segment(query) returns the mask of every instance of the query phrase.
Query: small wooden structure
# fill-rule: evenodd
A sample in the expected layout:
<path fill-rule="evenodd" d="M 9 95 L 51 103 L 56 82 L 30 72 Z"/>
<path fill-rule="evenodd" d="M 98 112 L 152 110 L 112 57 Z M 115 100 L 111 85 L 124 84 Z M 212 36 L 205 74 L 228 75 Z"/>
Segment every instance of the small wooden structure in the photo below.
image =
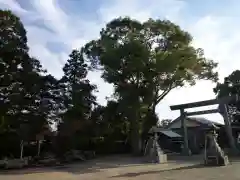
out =
<path fill-rule="evenodd" d="M 184 141 L 184 154 L 189 155 L 190 155 L 189 147 L 188 142 L 188 135 L 185 120 L 187 116 L 191 116 L 198 115 L 216 113 L 220 113 L 223 117 L 224 119 L 226 132 L 228 137 L 231 148 L 234 153 L 237 153 L 237 150 L 234 139 L 232 135 L 232 130 L 231 126 L 230 119 L 227 109 L 227 104 L 238 101 L 238 95 L 233 95 L 235 96 L 229 96 L 217 99 L 213 99 L 209 100 L 196 102 L 183 104 L 170 106 L 171 110 L 180 110 L 180 116 L 183 133 Z M 214 104 L 219 104 L 219 108 L 217 109 L 212 109 L 200 111 L 190 112 L 186 112 L 185 109 L 212 105 L 216 105 Z"/>

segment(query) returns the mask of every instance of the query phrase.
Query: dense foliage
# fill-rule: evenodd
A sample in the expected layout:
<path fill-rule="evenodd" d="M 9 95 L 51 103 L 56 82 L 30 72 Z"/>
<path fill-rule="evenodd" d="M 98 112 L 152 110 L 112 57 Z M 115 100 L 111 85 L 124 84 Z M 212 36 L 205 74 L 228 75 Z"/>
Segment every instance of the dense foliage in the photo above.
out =
<path fill-rule="evenodd" d="M 102 76 L 105 81 L 114 85 L 115 89 L 114 96 L 121 103 L 124 108 L 124 114 L 130 120 L 132 148 L 136 154 L 139 149 L 139 142 L 140 134 L 146 132 L 151 126 L 156 125 L 157 121 L 155 110 L 160 101 L 173 89 L 177 87 L 181 87 L 187 84 L 194 85 L 197 79 L 207 79 L 217 81 L 218 74 L 213 69 L 218 65 L 211 60 L 205 58 L 202 49 L 195 49 L 191 44 L 192 38 L 190 34 L 184 31 L 178 26 L 169 21 L 155 20 L 151 19 L 143 23 L 127 18 L 119 18 L 111 21 L 100 33 L 100 38 L 89 42 L 85 47 L 85 51 L 92 64 L 96 67 L 102 67 L 103 71 Z"/>
<path fill-rule="evenodd" d="M 240 95 L 240 72 L 239 70 L 235 70 L 237 71 L 234 71 L 228 76 L 224 78 L 224 82 L 222 83 L 217 83 L 216 87 L 214 89 L 215 94 L 216 92 L 217 97 L 231 96 L 234 95 Z M 228 108 L 229 114 L 232 115 L 232 121 L 235 123 L 240 123 L 240 104 L 239 102 L 229 103 Z"/>
<path fill-rule="evenodd" d="M 1 143 L 1 155 L 6 155 L 10 152 L 15 155 L 19 153 L 20 143 L 41 140 L 43 136 L 51 141 L 53 150 L 60 155 L 71 149 L 93 149 L 103 153 L 116 151 L 120 146 L 125 147 L 131 143 L 131 147 L 134 153 L 138 154 L 141 148 L 141 140 L 152 125 L 157 125 L 158 119 L 155 110 L 160 101 L 173 89 L 187 84 L 194 85 L 198 79 L 206 79 L 216 81 L 218 75 L 213 69 L 218 65 L 213 61 L 205 58 L 202 49 L 196 49 L 191 44 L 192 38 L 190 34 L 169 21 L 155 20 L 151 19 L 143 23 L 127 18 L 114 19 L 105 26 L 100 33 L 100 38 L 89 42 L 83 47 L 72 51 L 63 69 L 63 78 L 57 79 L 42 68 L 40 61 L 29 55 L 27 43 L 27 35 L 21 20 L 10 11 L 0 10 L 0 118 L 0 138 L 2 142 L 12 140 L 12 144 Z M 102 77 L 105 81 L 114 85 L 113 99 L 108 101 L 107 106 L 102 106 L 97 103 L 94 93 L 98 88 L 87 79 L 89 69 L 94 70 L 96 69 L 102 70 Z M 56 133 L 52 133 L 52 124 L 57 128 Z M 165 126 L 168 121 L 164 121 L 163 126 Z"/>

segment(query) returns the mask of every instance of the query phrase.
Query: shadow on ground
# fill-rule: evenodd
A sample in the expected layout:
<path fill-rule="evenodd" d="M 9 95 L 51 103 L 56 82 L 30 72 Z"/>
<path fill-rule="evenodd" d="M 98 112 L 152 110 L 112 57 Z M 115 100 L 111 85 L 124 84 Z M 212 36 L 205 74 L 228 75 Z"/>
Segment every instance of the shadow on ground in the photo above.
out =
<path fill-rule="evenodd" d="M 144 166 L 150 164 L 144 163 L 144 162 L 143 158 L 135 157 L 133 157 L 129 155 L 117 155 L 119 156 L 114 155 L 116 156 L 111 156 L 98 158 L 94 160 L 91 160 L 86 162 L 82 162 L 74 164 L 70 164 L 62 166 L 54 167 L 31 168 L 18 170 L 10 170 L 0 171 L 0 175 L 20 175 L 31 174 L 51 172 L 65 172 L 75 174 L 79 174 L 94 173 L 102 171 L 105 169 L 115 168 L 122 167 Z M 151 174 L 169 171 L 175 171 L 187 169 L 204 168 L 202 165 L 198 165 L 202 162 L 202 156 L 192 156 L 188 157 L 178 156 L 168 156 L 169 162 L 170 163 L 179 164 L 179 165 L 183 164 L 185 166 L 174 169 L 163 170 L 153 171 L 134 173 L 127 173 L 120 176 L 114 176 L 117 177 L 133 177 L 138 176 L 144 174 Z M 191 164 L 196 164 L 194 165 L 189 166 L 189 162 Z"/>
<path fill-rule="evenodd" d="M 147 164 L 143 162 L 142 158 L 137 157 L 133 157 L 129 155 L 120 155 L 118 156 L 114 155 L 116 156 L 111 156 L 98 158 L 93 160 L 90 160 L 86 162 L 80 162 L 78 163 L 59 166 L 51 167 L 46 167 L 30 168 L 20 169 L 4 170 L 0 171 L 0 175 L 16 175 L 33 174 L 37 173 L 54 172 L 66 172 L 76 174 L 80 174 L 93 173 L 98 172 L 105 169 L 122 167 L 135 166 L 143 166 Z"/>
<path fill-rule="evenodd" d="M 194 165 L 181 167 L 173 169 L 157 170 L 153 171 L 149 171 L 134 173 L 128 173 L 120 175 L 115 176 L 111 176 L 111 178 L 128 177 L 136 177 L 142 175 L 154 174 L 158 174 L 163 172 L 178 171 L 187 170 L 201 168 L 205 168 L 207 167 L 201 164 L 197 164 L 199 165 Z"/>

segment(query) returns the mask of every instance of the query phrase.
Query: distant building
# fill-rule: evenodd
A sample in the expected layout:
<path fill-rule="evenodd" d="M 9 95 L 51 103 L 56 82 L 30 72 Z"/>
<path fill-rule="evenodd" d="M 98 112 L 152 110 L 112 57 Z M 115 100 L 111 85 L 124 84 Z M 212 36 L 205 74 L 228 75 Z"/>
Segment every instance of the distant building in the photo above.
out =
<path fill-rule="evenodd" d="M 216 122 L 209 120 L 205 118 L 199 117 L 186 117 L 185 123 L 186 121 L 186 126 L 189 128 L 197 127 L 208 128 L 214 126 L 212 125 L 218 126 L 222 126 L 225 124 L 222 122 Z M 170 123 L 167 127 L 167 129 L 180 129 L 181 127 L 181 121 L 179 116 L 178 118 L 177 118 Z"/>
<path fill-rule="evenodd" d="M 219 134 L 218 139 L 219 145 L 224 148 L 226 148 L 229 146 L 228 142 L 229 142 L 225 131 L 224 122 L 222 121 L 215 122 L 202 117 L 186 117 L 185 124 L 186 122 L 188 137 L 188 143 L 192 153 L 196 154 L 202 152 L 200 151 L 204 148 L 205 138 L 206 132 L 214 126 L 215 126 L 219 127 L 218 134 Z M 181 148 L 180 148 L 183 143 L 183 134 L 181 122 L 181 119 L 178 117 L 170 123 L 165 128 L 161 127 L 154 127 L 148 132 L 154 131 L 158 132 L 160 138 L 159 139 L 159 143 L 163 149 L 168 149 L 172 151 L 180 151 Z M 240 123 L 232 123 L 232 128 L 233 136 L 235 137 L 237 145 L 240 147 Z"/>
<path fill-rule="evenodd" d="M 224 123 L 218 122 L 214 122 L 209 120 L 205 118 L 199 117 L 186 117 L 186 121 L 185 119 L 187 129 L 189 144 L 189 148 L 191 149 L 192 153 L 199 153 L 204 146 L 205 135 L 207 130 L 208 130 L 214 126 L 220 127 L 224 125 Z M 178 118 L 174 120 L 166 127 L 167 129 L 175 132 L 183 136 L 181 121 L 180 117 L 178 117 Z"/>
<path fill-rule="evenodd" d="M 158 133 L 159 139 L 159 144 L 161 148 L 162 149 L 166 152 L 167 151 L 173 151 L 178 152 L 180 151 L 180 147 L 182 142 L 182 136 L 179 134 L 175 132 L 170 129 L 166 129 L 161 127 L 157 127 L 155 126 L 151 128 L 148 133 L 150 134 L 157 133 Z"/>

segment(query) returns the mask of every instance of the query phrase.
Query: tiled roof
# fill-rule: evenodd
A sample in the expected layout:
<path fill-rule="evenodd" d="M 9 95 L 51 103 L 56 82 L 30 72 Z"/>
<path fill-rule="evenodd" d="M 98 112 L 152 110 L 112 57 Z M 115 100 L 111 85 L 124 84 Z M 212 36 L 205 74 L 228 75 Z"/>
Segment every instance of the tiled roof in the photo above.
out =
<path fill-rule="evenodd" d="M 176 137 L 181 137 L 181 135 L 180 135 L 175 132 L 171 130 L 161 128 L 154 126 L 149 130 L 149 133 L 158 132 L 163 134 L 169 137 L 175 138 Z"/>
<path fill-rule="evenodd" d="M 212 125 L 223 125 L 225 124 L 220 121 L 218 122 L 212 121 L 208 119 L 201 117 L 188 117 L 189 120 L 193 120 L 203 124 Z"/>
<path fill-rule="evenodd" d="M 224 125 L 224 122 L 219 121 L 219 122 L 214 121 L 201 117 L 187 117 L 188 120 L 196 121 L 198 123 L 210 126 L 214 126 L 215 124 L 215 126 Z M 167 128 L 171 126 L 173 124 L 178 121 L 180 121 L 180 117 L 177 118 L 170 123 Z"/>

